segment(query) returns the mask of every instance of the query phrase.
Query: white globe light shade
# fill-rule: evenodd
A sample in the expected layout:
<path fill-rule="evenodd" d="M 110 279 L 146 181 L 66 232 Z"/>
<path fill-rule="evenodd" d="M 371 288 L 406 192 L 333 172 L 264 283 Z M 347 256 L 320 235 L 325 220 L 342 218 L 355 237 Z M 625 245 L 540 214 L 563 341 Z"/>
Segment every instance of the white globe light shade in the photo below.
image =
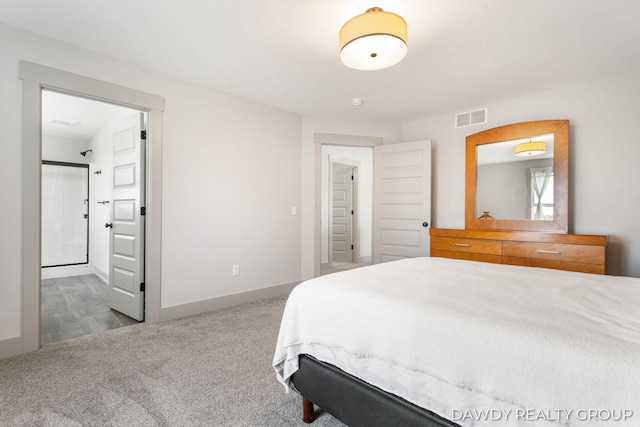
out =
<path fill-rule="evenodd" d="M 390 67 L 400 62 L 407 55 L 407 46 L 403 40 L 394 36 L 383 34 L 376 34 L 363 37 L 357 39 L 344 46 L 340 54 L 341 61 L 347 66 L 359 70 L 377 70 Z"/>
<path fill-rule="evenodd" d="M 400 62 L 407 55 L 407 25 L 404 19 L 398 15 L 390 12 L 386 12 L 379 8 L 375 7 L 369 9 L 363 14 L 356 16 L 345 23 L 341 29 L 339 35 L 341 53 L 340 57 L 343 63 L 348 67 L 360 70 L 377 70 L 387 68 Z"/>

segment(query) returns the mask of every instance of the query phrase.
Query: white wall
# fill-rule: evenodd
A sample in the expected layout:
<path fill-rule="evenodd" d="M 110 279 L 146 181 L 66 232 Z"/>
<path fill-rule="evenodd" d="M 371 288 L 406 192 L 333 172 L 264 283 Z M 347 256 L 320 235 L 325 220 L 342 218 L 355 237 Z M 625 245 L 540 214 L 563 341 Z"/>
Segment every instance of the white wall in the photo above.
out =
<path fill-rule="evenodd" d="M 301 117 L 262 105 L 73 46 L 0 24 L 0 112 L 4 118 L 3 135 L 0 141 L 0 193 L 5 207 L 0 214 L 0 270 L 2 274 L 0 290 L 0 356 L 4 340 L 13 342 L 21 333 L 21 199 L 22 153 L 21 149 L 22 109 L 22 82 L 19 77 L 19 61 L 24 60 L 147 92 L 164 96 L 166 109 L 163 115 L 163 192 L 161 309 L 299 281 L 301 268 L 300 226 L 301 216 L 291 216 L 291 205 L 301 206 Z M 231 264 L 240 264 L 240 276 L 231 277 Z"/>
<path fill-rule="evenodd" d="M 359 161 L 360 165 L 358 169 L 357 210 L 358 235 L 360 262 L 370 262 L 372 255 L 372 229 L 373 207 L 373 148 L 333 146 L 323 145 L 322 150 L 322 169 L 321 222 L 321 263 L 327 263 L 329 258 L 329 166 L 329 157 L 334 155 Z"/>
<path fill-rule="evenodd" d="M 79 153 L 86 150 L 89 146 L 89 142 L 84 140 L 43 135 L 42 140 L 42 160 L 65 162 L 83 164 L 88 164 L 90 160 L 89 158 L 81 156 Z"/>
<path fill-rule="evenodd" d="M 640 114 L 640 72 L 636 72 L 483 106 L 489 108 L 489 123 L 460 129 L 453 129 L 454 113 L 404 123 L 403 131 L 405 140 L 431 138 L 433 143 L 433 226 L 443 228 L 464 228 L 465 137 L 486 129 L 517 122 L 548 119 L 570 119 L 570 233 L 609 234 L 609 246 L 607 250 L 608 274 L 640 276 L 640 231 L 637 218 L 640 211 L 640 169 L 638 165 L 640 158 L 640 132 L 637 125 Z"/>

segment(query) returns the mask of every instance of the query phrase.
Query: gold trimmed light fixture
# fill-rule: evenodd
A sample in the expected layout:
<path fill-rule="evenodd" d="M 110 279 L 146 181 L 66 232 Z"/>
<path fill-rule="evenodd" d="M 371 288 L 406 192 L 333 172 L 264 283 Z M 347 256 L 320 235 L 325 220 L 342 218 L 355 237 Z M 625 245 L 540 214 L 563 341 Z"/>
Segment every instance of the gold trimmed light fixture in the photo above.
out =
<path fill-rule="evenodd" d="M 545 142 L 541 141 L 530 141 L 528 142 L 519 144 L 514 147 L 514 155 L 518 157 L 527 157 L 541 155 L 546 152 L 546 146 Z"/>
<path fill-rule="evenodd" d="M 398 63 L 407 55 L 407 23 L 400 15 L 384 11 L 378 7 L 372 7 L 363 14 L 356 16 L 345 23 L 339 32 L 340 50 L 340 57 L 343 63 L 348 67 L 359 70 L 378 70 L 390 67 Z"/>

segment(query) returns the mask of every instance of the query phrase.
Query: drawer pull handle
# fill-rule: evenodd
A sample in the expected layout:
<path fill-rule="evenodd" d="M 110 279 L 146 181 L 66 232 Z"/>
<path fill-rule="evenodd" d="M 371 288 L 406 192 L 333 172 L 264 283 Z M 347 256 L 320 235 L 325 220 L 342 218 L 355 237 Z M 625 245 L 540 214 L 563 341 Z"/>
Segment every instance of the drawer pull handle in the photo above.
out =
<path fill-rule="evenodd" d="M 455 243 L 454 246 L 461 247 L 470 247 L 473 245 L 469 244 L 459 243 Z"/>
<path fill-rule="evenodd" d="M 536 250 L 537 253 L 546 254 L 560 255 L 563 252 L 558 251 L 542 250 Z"/>

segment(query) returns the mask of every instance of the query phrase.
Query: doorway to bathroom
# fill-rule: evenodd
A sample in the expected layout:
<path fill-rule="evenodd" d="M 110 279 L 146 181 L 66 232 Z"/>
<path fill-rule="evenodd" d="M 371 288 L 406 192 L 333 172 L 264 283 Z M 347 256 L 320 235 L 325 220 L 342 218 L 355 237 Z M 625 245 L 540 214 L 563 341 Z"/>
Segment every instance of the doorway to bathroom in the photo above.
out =
<path fill-rule="evenodd" d="M 135 324 L 142 320 L 143 308 L 135 310 L 133 314 L 122 308 L 120 299 L 129 297 L 137 292 L 139 298 L 143 298 L 138 289 L 127 289 L 140 278 L 126 268 L 112 269 L 113 251 L 127 263 L 143 257 L 143 235 L 129 236 L 120 229 L 116 234 L 114 228 L 128 222 L 143 228 L 143 220 L 139 211 L 133 212 L 133 204 L 140 210 L 140 200 L 136 200 L 135 194 L 144 194 L 143 165 L 144 153 L 140 129 L 145 127 L 146 115 L 138 110 L 53 91 L 42 90 L 41 234 L 41 343 L 46 344 Z M 128 249 L 135 249 L 139 252 L 131 255 Z M 132 193 L 119 198 L 123 191 Z M 124 152 L 125 161 L 118 163 Z"/>

